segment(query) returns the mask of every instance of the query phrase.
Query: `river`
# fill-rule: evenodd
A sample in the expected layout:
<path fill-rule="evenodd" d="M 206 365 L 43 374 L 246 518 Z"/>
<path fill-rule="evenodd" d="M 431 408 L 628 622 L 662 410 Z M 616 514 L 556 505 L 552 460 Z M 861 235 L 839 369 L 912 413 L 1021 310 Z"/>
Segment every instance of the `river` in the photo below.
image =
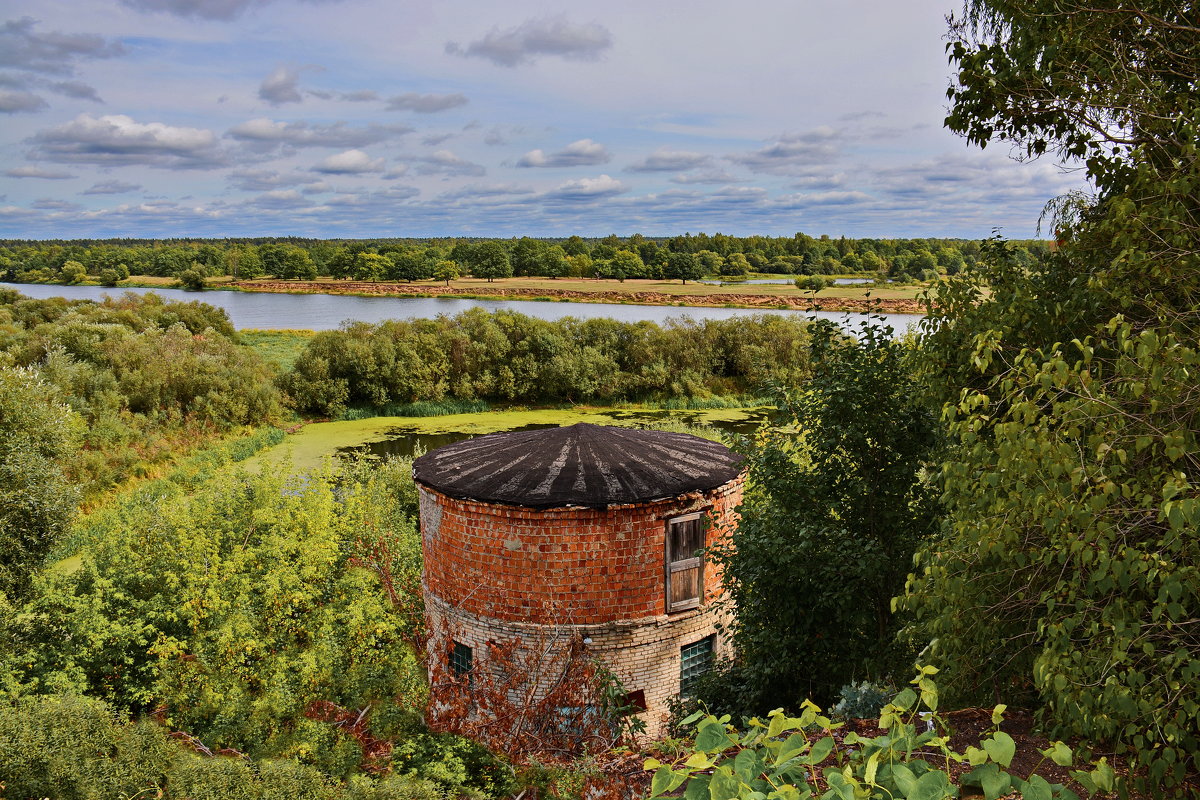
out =
<path fill-rule="evenodd" d="M 454 315 L 472 308 L 481 308 L 488 311 L 509 310 L 551 321 L 570 316 L 580 319 L 607 317 L 625 322 L 651 321 L 659 324 L 670 318 L 687 318 L 700 321 L 722 319 L 761 314 L 798 315 L 835 320 L 851 331 L 863 322 L 865 314 L 844 312 L 673 306 L 488 299 L 367 297 L 344 295 L 263 293 L 215 290 L 202 292 L 191 292 L 167 288 L 139 288 L 0 283 L 0 287 L 14 289 L 31 298 L 64 297 L 70 299 L 100 300 L 107 296 L 118 296 L 125 291 L 143 294 L 152 291 L 166 299 L 204 302 L 225 310 L 236 329 L 294 329 L 325 330 L 336 329 L 345 321 L 378 322 L 389 319 L 434 318 L 439 315 Z M 899 334 L 915 327 L 923 316 L 915 314 L 882 314 L 883 319 Z"/>

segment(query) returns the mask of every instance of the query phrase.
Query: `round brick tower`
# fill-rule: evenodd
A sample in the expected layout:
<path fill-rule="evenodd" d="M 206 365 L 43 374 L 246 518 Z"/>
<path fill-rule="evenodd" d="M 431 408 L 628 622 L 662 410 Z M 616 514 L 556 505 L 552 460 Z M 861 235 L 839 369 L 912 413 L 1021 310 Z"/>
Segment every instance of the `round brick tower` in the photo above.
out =
<path fill-rule="evenodd" d="M 486 667 L 489 647 L 507 642 L 538 643 L 538 647 L 564 646 L 568 639 L 579 642 L 619 678 L 653 733 L 661 730 L 668 698 L 687 691 L 690 679 L 706 670 L 727 646 L 717 629 L 718 613 L 711 603 L 720 591 L 720 574 L 699 552 L 733 533 L 744 479 L 740 457 L 718 443 L 684 434 L 579 424 L 565 428 L 493 434 L 442 447 L 415 460 L 413 470 L 419 493 L 424 566 L 423 591 L 430 634 L 429 656 L 462 676 Z"/>

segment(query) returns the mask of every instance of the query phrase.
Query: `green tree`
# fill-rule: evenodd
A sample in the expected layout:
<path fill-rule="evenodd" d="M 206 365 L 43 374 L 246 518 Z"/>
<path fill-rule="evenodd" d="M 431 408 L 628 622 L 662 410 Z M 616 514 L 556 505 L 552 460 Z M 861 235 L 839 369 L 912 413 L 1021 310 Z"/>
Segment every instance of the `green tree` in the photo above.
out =
<path fill-rule="evenodd" d="M 852 340 L 829 321 L 812 324 L 812 377 L 779 397 L 779 417 L 755 436 L 746 453 L 749 477 L 736 540 L 717 553 L 729 599 L 738 612 L 733 634 L 737 656 L 731 681 L 720 682 L 726 696 L 704 698 L 745 713 L 783 706 L 797 707 L 807 696 L 825 702 L 842 686 L 863 676 L 888 677 L 893 669 L 907 667 L 896 644 L 891 599 L 902 590 L 914 551 L 936 529 L 936 508 L 922 473 L 937 445 L 935 418 L 916 392 L 905 345 L 893 337 L 892 330 L 872 320 Z"/>
<path fill-rule="evenodd" d="M 689 279 L 698 280 L 704 276 L 704 269 L 699 258 L 694 253 L 686 252 L 670 252 L 664 273 L 666 279 L 680 279 L 685 285 Z"/>
<path fill-rule="evenodd" d="M 287 252 L 284 259 L 284 273 L 281 277 L 297 280 L 314 280 L 317 275 L 316 265 L 307 251 L 301 248 L 290 248 Z"/>
<path fill-rule="evenodd" d="M 76 508 L 78 491 L 63 471 L 76 454 L 82 427 L 80 418 L 60 401 L 57 392 L 30 369 L 0 367 L 0 598 L 22 599 L 27 592 L 31 574 L 42 566 L 42 560 L 52 544 L 65 530 Z"/>
<path fill-rule="evenodd" d="M 392 263 L 387 258 L 376 253 L 362 252 L 355 256 L 354 278 L 358 280 L 367 280 L 375 282 L 385 277 L 392 267 Z"/>
<path fill-rule="evenodd" d="M 1200 180 L 1200 42 L 1191 5 L 1171 2 L 1034 3 L 971 2 L 952 28 L 951 57 L 959 66 L 947 125 L 980 146 L 996 139 L 1014 143 L 1028 156 L 1050 153 L 1081 160 L 1096 193 L 1063 198 L 1050 208 L 1060 245 L 1052 255 L 1036 259 L 1027 250 L 991 243 L 973 269 L 939 288 L 922 361 L 945 406 L 953 448 L 940 476 L 949 517 L 943 536 L 924 553 L 905 602 L 915 615 L 912 634 L 931 646 L 950 687 L 963 699 L 1001 687 L 1032 686 L 1052 726 L 1107 748 L 1130 748 L 1142 768 L 1131 788 L 1179 794 L 1183 774 L 1200 769 L 1200 701 L 1188 690 L 1200 673 L 1200 542 L 1195 535 L 1200 498 L 1196 483 L 1200 412 L 1191 400 L 1200 346 L 1194 311 L 1200 299 L 1200 224 L 1194 212 Z"/>
<path fill-rule="evenodd" d="M 59 274 L 61 279 L 64 283 L 71 284 L 79 283 L 86 279 L 87 275 L 87 271 L 83 264 L 77 261 L 71 260 L 67 260 L 62 266 Z"/>
<path fill-rule="evenodd" d="M 201 291 L 207 287 L 207 273 L 205 268 L 197 262 L 193 262 L 192 267 L 178 274 L 177 281 L 178 285 L 188 291 Z"/>
<path fill-rule="evenodd" d="M 444 281 L 446 286 L 449 286 L 451 281 L 459 277 L 459 271 L 456 263 L 449 260 L 441 260 L 434 266 L 433 279 Z"/>
<path fill-rule="evenodd" d="M 501 242 L 493 240 L 488 240 L 472 248 L 468 256 L 467 265 L 471 275 L 480 278 L 486 278 L 488 282 L 492 282 L 495 278 L 504 278 L 513 276 L 513 269 L 507 250 Z"/>

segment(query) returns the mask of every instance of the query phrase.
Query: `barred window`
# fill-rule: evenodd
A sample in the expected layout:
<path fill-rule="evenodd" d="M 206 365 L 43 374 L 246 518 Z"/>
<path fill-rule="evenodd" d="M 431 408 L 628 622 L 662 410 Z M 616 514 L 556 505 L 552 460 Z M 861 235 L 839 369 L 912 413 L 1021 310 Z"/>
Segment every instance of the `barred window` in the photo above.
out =
<path fill-rule="evenodd" d="M 470 680 L 473 663 L 473 652 L 471 647 L 457 642 L 452 642 L 452 647 L 449 660 L 450 667 L 455 677 L 459 678 L 466 677 Z"/>
<path fill-rule="evenodd" d="M 666 536 L 666 605 L 669 613 L 698 607 L 703 591 L 703 559 L 700 554 L 704 547 L 704 537 L 703 522 L 699 513 L 694 513 L 668 520 Z"/>

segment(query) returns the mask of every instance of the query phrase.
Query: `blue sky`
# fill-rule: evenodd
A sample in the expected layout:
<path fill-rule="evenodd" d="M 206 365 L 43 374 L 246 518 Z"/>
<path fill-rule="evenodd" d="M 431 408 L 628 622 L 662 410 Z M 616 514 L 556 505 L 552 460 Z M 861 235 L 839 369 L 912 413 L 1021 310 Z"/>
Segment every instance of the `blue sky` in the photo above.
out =
<path fill-rule="evenodd" d="M 947 3 L 924 0 L 747 0 L 743 3 L 663 0 L 558 3 L 449 0 L 4 0 L 0 17 L 0 236 L 10 238 L 295 235 L 323 237 L 669 234 L 703 231 L 733 234 L 986 237 L 996 226 L 1013 239 L 1032 236 L 1044 202 L 1080 184 L 1080 178 L 1045 160 L 1019 164 L 1003 146 L 975 149 L 942 128 L 949 71 L 943 49 Z"/>

